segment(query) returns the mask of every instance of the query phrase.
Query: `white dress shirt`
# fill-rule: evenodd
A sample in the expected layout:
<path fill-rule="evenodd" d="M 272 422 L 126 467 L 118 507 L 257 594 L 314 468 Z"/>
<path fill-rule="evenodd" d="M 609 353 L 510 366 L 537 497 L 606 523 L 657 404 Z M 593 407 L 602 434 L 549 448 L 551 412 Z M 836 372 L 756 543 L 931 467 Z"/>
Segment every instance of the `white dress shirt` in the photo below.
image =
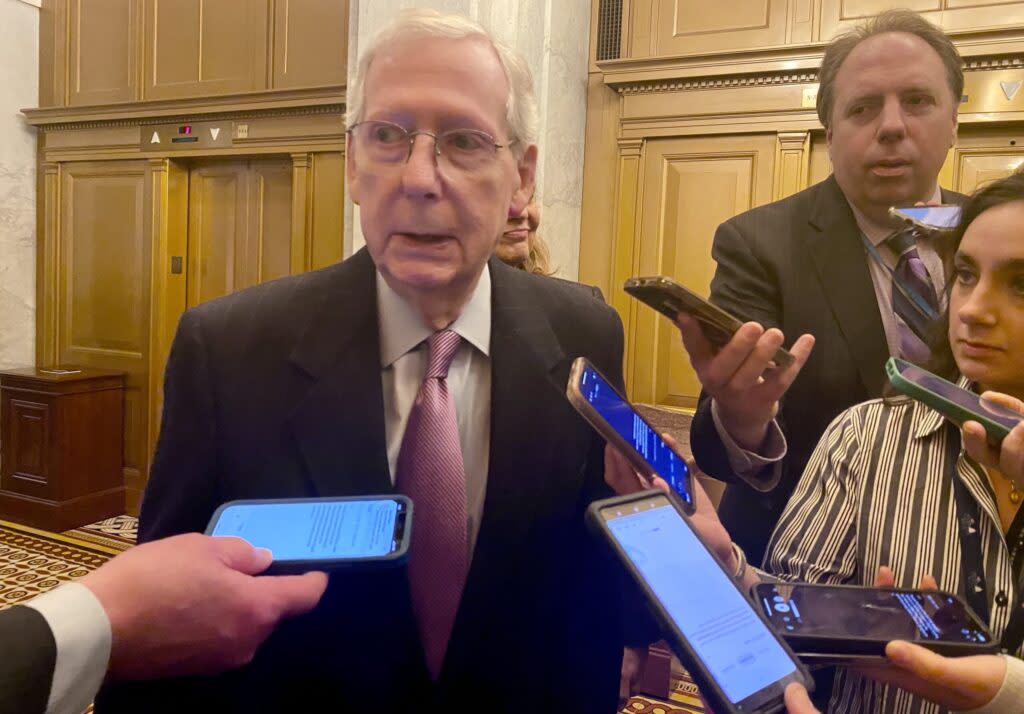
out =
<path fill-rule="evenodd" d="M 54 672 L 46 710 L 46 714 L 81 714 L 93 699 L 104 679 L 110 658 L 112 639 L 110 622 L 99 601 L 91 591 L 81 584 L 72 582 L 36 597 L 24 605 L 38 611 L 49 625 L 56 644 L 56 658 Z"/>
<path fill-rule="evenodd" d="M 489 356 L 491 325 L 491 283 L 489 268 L 485 266 L 474 292 L 460 315 L 449 327 L 463 338 L 449 369 L 447 384 L 455 405 L 465 474 L 468 550 L 471 560 L 483 512 L 489 462 L 491 387 L 491 364 Z M 428 350 L 426 341 L 434 331 L 422 321 L 418 313 L 387 285 L 378 272 L 376 279 L 386 440 L 390 475 L 394 483 L 399 452 L 410 412 L 427 368 Z"/>

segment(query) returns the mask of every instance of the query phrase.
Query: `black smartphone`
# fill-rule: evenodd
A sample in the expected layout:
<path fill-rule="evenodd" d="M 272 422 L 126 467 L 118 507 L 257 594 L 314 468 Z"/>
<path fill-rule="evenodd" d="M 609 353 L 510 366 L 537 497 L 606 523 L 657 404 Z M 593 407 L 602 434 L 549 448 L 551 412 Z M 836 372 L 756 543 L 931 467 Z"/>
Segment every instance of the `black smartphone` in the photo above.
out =
<path fill-rule="evenodd" d="M 694 495 L 692 473 L 684 458 L 669 446 L 659 434 L 609 382 L 605 377 L 584 358 L 580 357 L 573 362 L 567 387 L 567 397 L 576 409 L 605 439 L 619 450 L 639 473 L 649 480 L 656 474 L 662 477 L 679 497 L 687 513 L 693 513 L 696 507 Z"/>
<path fill-rule="evenodd" d="M 1024 416 L 1002 406 L 984 401 L 980 396 L 919 367 L 897 358 L 890 358 L 885 365 L 888 377 L 894 388 L 934 409 L 958 426 L 969 420 L 981 422 L 991 443 L 998 445 L 1014 427 L 1024 420 Z"/>
<path fill-rule="evenodd" d="M 753 587 L 753 593 L 772 625 L 801 657 L 824 658 L 833 663 L 883 657 L 886 643 L 898 639 L 915 643 L 947 656 L 960 656 L 997 652 L 998 648 L 984 624 L 965 602 L 953 594 L 937 591 L 794 583 L 759 583 Z"/>
<path fill-rule="evenodd" d="M 956 205 L 940 205 L 938 206 L 924 206 L 896 207 L 890 208 L 889 215 L 913 227 L 927 232 L 946 231 L 952 230 L 960 223 L 961 207 Z"/>
<path fill-rule="evenodd" d="M 708 341 L 719 347 L 727 344 L 743 322 L 702 297 L 669 278 L 662 276 L 629 278 L 624 285 L 624 290 L 631 295 L 674 321 L 680 312 L 689 314 L 699 321 L 703 332 Z M 773 358 L 775 365 L 782 367 L 790 365 L 794 359 L 790 353 L 783 348 L 779 348 Z"/>
<path fill-rule="evenodd" d="M 268 573 L 298 573 L 315 570 L 329 571 L 347 568 L 370 568 L 400 565 L 406 560 L 411 536 L 412 501 L 403 495 L 383 495 L 336 498 L 241 500 L 224 503 L 212 516 L 205 534 L 215 536 L 237 536 L 258 547 L 268 548 L 274 555 Z"/>
<path fill-rule="evenodd" d="M 587 516 L 588 522 L 609 544 L 645 594 L 672 649 L 699 686 L 702 695 L 715 712 L 769 713 L 784 710 L 784 688 L 797 681 L 810 689 L 813 685 L 806 669 L 699 536 L 681 507 L 661 492 L 651 491 L 591 503 Z"/>

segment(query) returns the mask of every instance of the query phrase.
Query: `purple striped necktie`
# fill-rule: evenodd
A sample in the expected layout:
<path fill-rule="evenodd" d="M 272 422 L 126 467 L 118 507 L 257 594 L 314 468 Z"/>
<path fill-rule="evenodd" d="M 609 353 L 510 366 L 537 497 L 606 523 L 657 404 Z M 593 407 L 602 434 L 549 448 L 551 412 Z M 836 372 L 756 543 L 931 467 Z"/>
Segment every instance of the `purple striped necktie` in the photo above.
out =
<path fill-rule="evenodd" d="M 900 339 L 900 352 L 902 357 L 918 364 L 926 362 L 931 353 L 925 339 L 930 328 L 930 321 L 896 285 L 897 278 L 904 289 L 915 293 L 937 314 L 939 310 L 938 299 L 929 273 L 918 252 L 912 231 L 899 231 L 883 241 L 897 257 L 892 289 L 892 304 Z"/>
<path fill-rule="evenodd" d="M 399 491 L 413 499 L 413 524 L 408 571 L 413 605 L 430 674 L 436 681 L 441 670 L 468 571 L 468 543 L 464 468 L 455 407 L 445 378 L 462 339 L 454 331 L 442 330 L 428 337 L 429 357 L 427 371 L 410 413 L 400 449 L 397 465 L 397 484 Z"/>

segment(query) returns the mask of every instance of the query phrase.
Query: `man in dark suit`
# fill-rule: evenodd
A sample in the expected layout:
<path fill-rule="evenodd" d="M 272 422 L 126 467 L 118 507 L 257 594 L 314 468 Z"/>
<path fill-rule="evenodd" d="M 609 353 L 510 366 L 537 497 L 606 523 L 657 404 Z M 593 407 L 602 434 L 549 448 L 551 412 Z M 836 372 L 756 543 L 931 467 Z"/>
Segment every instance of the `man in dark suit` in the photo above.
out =
<path fill-rule="evenodd" d="M 583 516 L 589 502 L 605 494 L 603 443 L 571 407 L 563 395 L 572 359 L 583 354 L 620 385 L 623 332 L 615 312 L 576 287 L 508 267 L 491 256 L 510 210 L 521 210 L 532 191 L 537 154 L 529 75 L 524 63 L 467 20 L 421 11 L 403 15 L 367 49 L 349 98 L 348 191 L 360 208 L 366 247 L 340 265 L 263 285 L 189 310 L 182 318 L 168 363 L 163 424 L 139 523 L 142 540 L 204 528 L 216 507 L 229 499 L 409 493 L 415 504 L 409 569 L 335 574 L 317 610 L 278 629 L 247 667 L 225 676 L 113 688 L 100 698 L 97 711 L 479 711 L 523 712 L 537 707 L 611 714 L 616 708 L 624 638 L 622 577 L 609 553 L 586 532 Z M 420 441 L 422 424 L 439 416 L 426 443 Z M 443 367 L 437 354 L 455 344 Z M 431 459 L 409 458 L 427 448 Z"/>
<path fill-rule="evenodd" d="M 130 679 L 216 673 L 247 662 L 280 619 L 311 610 L 324 592 L 328 580 L 322 572 L 296 576 L 254 577 L 270 565 L 271 555 L 236 538 L 216 538 L 190 533 L 132 548 L 81 579 L 0 612 L 0 714 L 81 714 L 105 678 Z"/>
<path fill-rule="evenodd" d="M 767 541 L 819 438 L 830 421 L 846 407 L 880 395 L 885 380 L 883 364 L 891 354 L 920 360 L 922 341 L 909 331 L 894 302 L 893 274 L 903 261 L 886 241 L 894 231 L 887 209 L 922 202 L 959 203 L 961 196 L 938 188 L 937 175 L 956 134 L 958 105 L 963 85 L 960 58 L 948 37 L 913 12 L 886 12 L 836 40 L 827 48 L 819 76 L 818 113 L 825 128 L 834 175 L 795 195 L 737 216 L 718 227 L 712 250 L 718 265 L 711 289 L 711 301 L 749 322 L 719 351 L 712 350 L 692 320 L 680 320 L 684 342 L 704 389 L 691 429 L 691 446 L 701 470 L 729 483 L 720 507 L 721 519 L 754 563 L 762 559 Z M 912 255 L 927 269 L 926 289 L 934 300 L 943 287 L 941 260 L 927 238 L 919 237 Z M 804 335 L 790 348 L 798 360 L 788 369 L 769 369 L 771 356 L 784 340 L 783 335 Z"/>

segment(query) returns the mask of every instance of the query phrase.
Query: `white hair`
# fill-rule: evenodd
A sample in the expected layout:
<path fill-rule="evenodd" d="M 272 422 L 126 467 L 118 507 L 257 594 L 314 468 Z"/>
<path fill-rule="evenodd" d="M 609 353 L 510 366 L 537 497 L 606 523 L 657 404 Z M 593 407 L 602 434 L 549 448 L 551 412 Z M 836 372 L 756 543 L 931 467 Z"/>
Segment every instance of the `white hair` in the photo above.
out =
<path fill-rule="evenodd" d="M 503 69 L 510 87 L 506 105 L 506 124 L 511 138 L 518 141 L 511 147 L 519 155 L 529 146 L 537 142 L 537 108 L 530 71 L 524 59 L 516 52 L 498 40 L 481 25 L 465 17 L 457 15 L 444 15 L 431 9 L 414 9 L 404 11 L 377 33 L 359 59 L 356 72 L 347 100 L 346 126 L 352 126 L 363 119 L 365 100 L 365 81 L 370 65 L 381 48 L 404 35 L 420 35 L 452 39 L 483 38 L 493 49 Z"/>

